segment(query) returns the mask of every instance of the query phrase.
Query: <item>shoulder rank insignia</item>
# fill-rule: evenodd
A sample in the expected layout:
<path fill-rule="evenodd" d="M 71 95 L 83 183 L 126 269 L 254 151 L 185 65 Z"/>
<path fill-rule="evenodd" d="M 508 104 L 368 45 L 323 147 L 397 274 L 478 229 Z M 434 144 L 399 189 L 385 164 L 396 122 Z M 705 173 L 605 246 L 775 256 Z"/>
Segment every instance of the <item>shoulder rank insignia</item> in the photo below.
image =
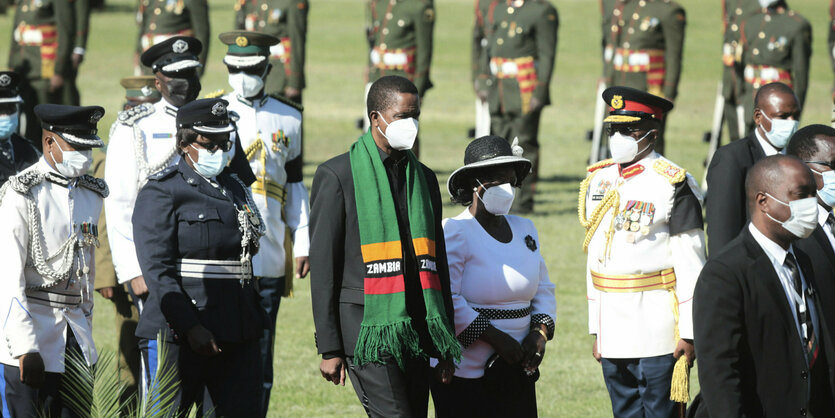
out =
<path fill-rule="evenodd" d="M 203 96 L 203 98 L 217 98 L 222 96 L 226 93 L 224 89 L 219 89 L 208 93 Z M 246 39 L 245 37 L 244 40 Z"/>
<path fill-rule="evenodd" d="M 587 172 L 591 173 L 599 169 L 607 167 L 612 165 L 616 163 L 611 159 L 607 159 L 598 162 L 594 164 L 587 167 Z"/>
<path fill-rule="evenodd" d="M 668 160 L 659 157 L 653 164 L 653 169 L 658 173 L 667 178 L 670 184 L 677 184 L 685 180 L 686 176 L 686 170 L 675 165 Z"/>
<path fill-rule="evenodd" d="M 106 198 L 109 194 L 109 189 L 106 183 L 103 179 L 98 178 L 88 175 L 83 175 L 78 178 L 78 185 L 79 185 L 95 192 L 101 196 L 102 198 Z"/>
<path fill-rule="evenodd" d="M 149 103 L 143 103 L 143 104 L 135 106 L 127 110 L 119 112 L 116 120 L 123 125 L 132 126 L 140 119 L 154 113 L 155 109 L 153 104 Z"/>
<path fill-rule="evenodd" d="M 624 179 L 628 179 L 636 176 L 641 173 L 645 170 L 644 166 L 640 164 L 635 164 L 622 170 L 621 175 Z"/>
<path fill-rule="evenodd" d="M 282 95 L 273 93 L 273 94 L 268 95 L 271 97 L 298 110 L 298 111 L 303 112 L 304 108 L 301 104 L 294 101 Z"/>
<path fill-rule="evenodd" d="M 149 180 L 160 180 L 166 177 L 176 171 L 177 166 L 170 166 L 149 176 L 148 177 Z"/>
<path fill-rule="evenodd" d="M 11 188 L 19 193 L 24 194 L 28 193 L 30 189 L 44 180 L 45 176 L 37 170 L 32 170 L 19 174 L 8 179 Z"/>

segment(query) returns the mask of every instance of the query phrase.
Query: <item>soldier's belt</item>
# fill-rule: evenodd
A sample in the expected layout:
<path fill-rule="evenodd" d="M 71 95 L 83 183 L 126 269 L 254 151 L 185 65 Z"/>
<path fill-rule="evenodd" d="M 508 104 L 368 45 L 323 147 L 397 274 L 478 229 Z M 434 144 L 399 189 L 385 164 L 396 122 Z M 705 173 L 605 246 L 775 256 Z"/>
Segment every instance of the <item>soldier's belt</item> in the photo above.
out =
<path fill-rule="evenodd" d="M 251 187 L 253 193 L 261 194 L 266 197 L 270 197 L 284 204 L 286 200 L 286 192 L 285 187 L 269 179 L 265 179 L 264 177 L 258 177 Z"/>
<path fill-rule="evenodd" d="M 654 290 L 668 290 L 674 288 L 676 283 L 676 277 L 673 268 L 669 268 L 655 273 L 622 275 L 603 274 L 591 271 L 591 274 L 594 287 L 600 291 L 610 293 L 627 293 L 640 292 Z"/>
<path fill-rule="evenodd" d="M 490 69 L 491 73 L 498 78 L 518 78 L 522 76 L 533 74 L 535 75 L 535 68 L 534 59 L 531 55 L 526 57 L 514 58 L 507 58 L 493 57 L 490 61 Z"/>
<path fill-rule="evenodd" d="M 57 43 L 57 26 L 52 24 L 32 25 L 22 23 L 15 28 L 13 35 L 15 41 L 22 46 L 39 46 L 53 44 Z"/>
<path fill-rule="evenodd" d="M 188 259 L 184 258 L 177 261 L 177 270 L 180 277 L 186 278 L 209 279 L 225 279 L 240 280 L 247 279 L 243 266 L 239 260 L 216 260 Z"/>
<path fill-rule="evenodd" d="M 289 61 L 292 49 L 291 39 L 288 37 L 281 38 L 279 43 L 270 47 L 270 58 L 278 60 L 285 64 Z"/>
<path fill-rule="evenodd" d="M 142 49 L 144 51 L 153 46 L 159 43 L 169 39 L 175 36 L 193 36 L 194 34 L 193 29 L 186 29 L 173 33 L 166 33 L 162 34 L 156 33 L 147 33 L 142 35 L 140 40 Z"/>
<path fill-rule="evenodd" d="M 659 70 L 663 73 L 664 69 L 664 58 L 665 54 L 664 50 L 656 49 L 634 50 L 622 48 L 617 48 L 612 61 L 615 70 L 622 72 L 647 73 Z"/>
<path fill-rule="evenodd" d="M 412 74 L 415 70 L 414 64 L 415 60 L 416 47 L 391 49 L 385 49 L 378 46 L 373 48 L 370 54 L 370 58 L 372 65 L 376 68 L 384 70 L 398 70 L 405 71 Z"/>
<path fill-rule="evenodd" d="M 760 65 L 752 65 L 750 64 L 745 66 L 744 73 L 744 78 L 747 83 L 751 84 L 756 88 L 769 83 L 778 81 L 788 85 L 790 87 L 792 87 L 792 80 L 790 71 L 772 66 Z"/>
<path fill-rule="evenodd" d="M 72 295 L 46 291 L 46 290 L 26 289 L 27 302 L 55 308 L 75 307 L 80 305 L 82 301 L 82 297 L 77 294 Z"/>

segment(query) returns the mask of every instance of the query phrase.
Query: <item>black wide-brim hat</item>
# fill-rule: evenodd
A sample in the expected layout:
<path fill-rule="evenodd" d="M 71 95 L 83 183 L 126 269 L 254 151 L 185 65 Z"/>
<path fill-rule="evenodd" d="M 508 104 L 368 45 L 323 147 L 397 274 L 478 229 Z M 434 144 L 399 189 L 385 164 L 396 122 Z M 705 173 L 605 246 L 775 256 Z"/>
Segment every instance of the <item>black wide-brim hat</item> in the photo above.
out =
<path fill-rule="evenodd" d="M 471 193 L 471 185 L 469 181 L 473 170 L 488 167 L 509 165 L 514 167 L 518 179 L 514 186 L 518 186 L 531 171 L 532 164 L 530 160 L 522 157 L 523 149 L 518 144 L 518 139 L 514 139 L 513 144 L 509 144 L 507 140 L 498 136 L 485 136 L 474 140 L 468 145 L 465 151 L 464 166 L 457 169 L 449 176 L 447 183 L 448 192 L 452 198 L 459 198 L 462 193 Z"/>

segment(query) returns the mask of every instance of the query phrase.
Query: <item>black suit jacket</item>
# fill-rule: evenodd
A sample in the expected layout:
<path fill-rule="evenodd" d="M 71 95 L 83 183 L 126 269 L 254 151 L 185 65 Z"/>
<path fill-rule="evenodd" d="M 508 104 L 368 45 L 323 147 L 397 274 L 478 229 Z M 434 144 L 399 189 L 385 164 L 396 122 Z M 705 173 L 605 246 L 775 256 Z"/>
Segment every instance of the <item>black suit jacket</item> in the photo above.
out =
<path fill-rule="evenodd" d="M 702 397 L 711 417 L 759 417 L 763 416 L 784 417 L 805 415 L 810 386 L 813 403 L 811 412 L 818 416 L 833 416 L 833 386 L 835 371 L 826 360 L 815 364 L 813 374 L 824 377 L 822 384 L 809 384 L 812 378 L 788 299 L 777 275 L 768 257 L 747 228 L 722 251 L 708 260 L 699 277 L 694 294 L 694 318 L 695 346 L 699 367 L 698 371 Z M 821 299 L 815 291 L 812 295 L 818 308 L 819 327 L 825 358 L 834 359 L 832 337 L 826 315 L 820 315 Z M 810 286 L 814 289 L 813 272 L 809 257 L 795 246 L 794 252 L 802 272 Z"/>
<path fill-rule="evenodd" d="M 316 345 L 320 354 L 352 357 L 363 317 L 365 268 L 362 257 L 354 186 L 349 156 L 346 152 L 320 165 L 315 173 L 311 190 L 310 247 L 312 308 L 316 332 Z M 443 230 L 441 224 L 442 208 L 437 178 L 430 169 L 421 164 L 429 187 L 435 221 L 436 265 L 441 284 L 449 325 L 453 324 L 453 311 Z M 406 288 L 407 307 L 412 300 L 422 304 L 422 294 L 411 291 L 408 282 Z M 416 275 L 404 270 L 406 280 L 418 280 Z M 410 311 L 413 323 L 425 322 L 425 318 L 419 318 Z M 418 328 L 422 341 L 426 338 Z M 404 251 L 412 246 L 403 244 Z"/>
<path fill-rule="evenodd" d="M 707 183 L 708 191 L 705 199 L 705 203 L 708 243 L 708 256 L 712 257 L 718 254 L 720 250 L 738 235 L 748 221 L 744 183 L 748 170 L 758 161 L 765 158 L 765 154 L 753 132 L 747 136 L 719 148 L 714 155 L 707 172 Z"/>
<path fill-rule="evenodd" d="M 821 308 L 829 324 L 835 325 L 835 252 L 820 224 L 810 237 L 797 241 L 794 245 L 809 256 L 814 274 L 814 280 L 816 288 L 820 295 L 821 300 L 826 303 Z"/>
<path fill-rule="evenodd" d="M 11 138 L 12 144 L 14 161 L 10 161 L 0 153 L 0 186 L 6 182 L 10 176 L 15 175 L 36 162 L 40 158 L 40 154 L 30 142 L 16 134 L 12 134 Z"/>

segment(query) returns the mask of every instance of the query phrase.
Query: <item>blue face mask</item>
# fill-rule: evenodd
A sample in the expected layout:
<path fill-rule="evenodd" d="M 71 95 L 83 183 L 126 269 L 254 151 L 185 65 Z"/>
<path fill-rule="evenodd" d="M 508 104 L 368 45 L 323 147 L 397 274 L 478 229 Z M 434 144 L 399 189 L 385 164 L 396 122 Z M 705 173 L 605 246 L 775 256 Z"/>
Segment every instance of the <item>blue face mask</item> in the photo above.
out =
<path fill-rule="evenodd" d="M 0 138 L 4 139 L 10 137 L 12 133 L 17 132 L 19 121 L 18 112 L 6 115 L 0 115 Z"/>
<path fill-rule="evenodd" d="M 229 160 L 229 156 L 228 153 L 221 150 L 211 153 L 205 149 L 196 147 L 192 144 L 190 144 L 191 147 L 198 151 L 198 159 L 196 162 L 189 156 L 192 161 L 195 171 L 205 177 L 208 178 L 214 177 L 222 172 Z"/>
<path fill-rule="evenodd" d="M 818 195 L 824 203 L 830 207 L 835 207 L 835 170 L 831 170 L 823 172 L 819 172 L 815 170 L 812 170 L 813 172 L 822 176 L 823 180 L 823 187 L 819 190 L 817 192 Z"/>

